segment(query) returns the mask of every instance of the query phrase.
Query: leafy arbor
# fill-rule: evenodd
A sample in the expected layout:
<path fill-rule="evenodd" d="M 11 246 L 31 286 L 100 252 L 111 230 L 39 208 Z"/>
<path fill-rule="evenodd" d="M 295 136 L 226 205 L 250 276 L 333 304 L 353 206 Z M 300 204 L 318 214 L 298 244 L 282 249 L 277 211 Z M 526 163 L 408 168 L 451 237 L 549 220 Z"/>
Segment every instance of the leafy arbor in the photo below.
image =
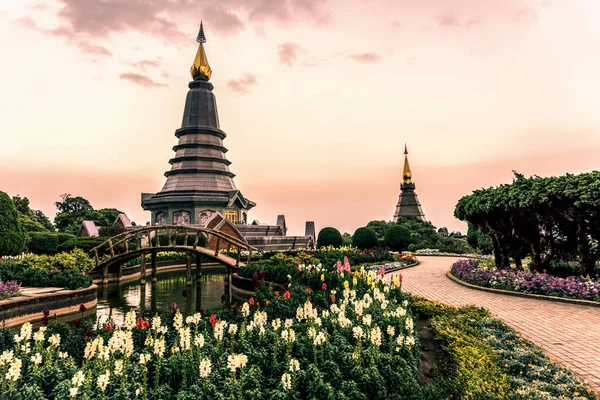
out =
<path fill-rule="evenodd" d="M 536 176 L 527 178 L 515 172 L 513 183 L 475 191 L 471 194 L 460 199 L 455 208 L 455 216 L 461 220 L 467 221 L 491 239 L 496 265 L 500 267 L 508 267 L 511 256 L 519 265 L 520 259 L 530 252 L 533 258 L 533 268 L 538 271 L 546 269 L 552 261 L 578 259 L 587 273 L 592 274 L 596 263 L 600 258 L 600 171 L 576 175 L 568 174 L 563 176 L 542 178 Z"/>

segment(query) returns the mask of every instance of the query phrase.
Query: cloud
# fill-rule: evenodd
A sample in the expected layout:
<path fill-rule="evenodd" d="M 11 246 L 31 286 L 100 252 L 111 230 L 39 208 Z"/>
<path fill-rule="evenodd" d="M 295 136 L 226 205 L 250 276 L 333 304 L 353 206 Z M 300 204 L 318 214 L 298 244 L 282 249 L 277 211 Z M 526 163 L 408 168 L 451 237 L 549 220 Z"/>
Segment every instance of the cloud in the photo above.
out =
<path fill-rule="evenodd" d="M 251 9 L 249 13 L 249 20 L 262 22 L 267 21 L 274 21 L 285 24 L 296 22 L 300 20 L 308 22 L 318 26 L 322 26 L 327 24 L 332 20 L 331 13 L 323 7 L 323 0 L 259 0 Z M 253 1 L 246 1 L 247 4 Z"/>
<path fill-rule="evenodd" d="M 278 55 L 280 63 L 285 64 L 292 67 L 297 60 L 299 52 L 305 50 L 298 44 L 290 42 L 279 45 L 278 50 Z"/>
<path fill-rule="evenodd" d="M 435 18 L 438 25 L 445 28 L 457 28 L 461 27 L 461 23 L 453 9 L 446 12 L 438 15 Z"/>
<path fill-rule="evenodd" d="M 162 65 L 160 60 L 158 59 L 156 60 L 143 60 L 136 62 L 132 62 L 131 65 L 136 68 L 138 68 L 144 71 L 145 71 L 149 68 L 154 68 L 159 67 Z"/>
<path fill-rule="evenodd" d="M 242 77 L 235 80 L 229 80 L 227 86 L 228 91 L 233 92 L 242 93 L 246 93 L 250 92 L 250 88 L 258 84 L 257 76 L 247 73 Z"/>
<path fill-rule="evenodd" d="M 528 7 L 523 7 L 516 12 L 513 18 L 514 21 L 522 23 L 528 25 L 534 23 L 537 19 L 537 13 L 532 9 Z"/>
<path fill-rule="evenodd" d="M 233 12 L 234 11 L 226 10 L 220 3 L 214 3 L 203 9 L 203 18 L 210 24 L 206 26 L 223 36 L 235 35 L 244 29 L 244 24 L 238 15 Z"/>
<path fill-rule="evenodd" d="M 129 81 L 140 86 L 148 88 L 162 87 L 166 87 L 167 85 L 162 83 L 158 83 L 154 81 L 150 78 L 146 76 L 135 73 L 122 73 L 119 79 Z"/>
<path fill-rule="evenodd" d="M 22 26 L 26 28 L 59 37 L 64 37 L 71 44 L 77 47 L 83 53 L 96 56 L 111 56 L 112 52 L 106 48 L 106 47 L 94 44 L 83 38 L 79 37 L 73 33 L 70 29 L 62 27 L 53 29 L 46 29 L 42 28 L 30 17 L 24 17 L 16 21 Z"/>
<path fill-rule="evenodd" d="M 366 64 L 371 64 L 380 62 L 381 58 L 382 57 L 378 54 L 373 52 L 367 52 L 369 53 L 352 54 L 348 56 L 350 58 L 359 63 Z"/>

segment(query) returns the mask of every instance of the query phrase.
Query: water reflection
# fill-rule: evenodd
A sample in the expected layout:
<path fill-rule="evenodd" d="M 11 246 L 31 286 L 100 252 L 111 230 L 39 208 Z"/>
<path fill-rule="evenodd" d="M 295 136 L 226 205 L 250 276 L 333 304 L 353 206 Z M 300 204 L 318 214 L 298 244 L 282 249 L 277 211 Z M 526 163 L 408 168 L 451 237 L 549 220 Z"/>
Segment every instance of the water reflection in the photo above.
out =
<path fill-rule="evenodd" d="M 116 323 L 122 323 L 125 314 L 132 308 L 141 313 L 148 311 L 153 313 L 159 310 L 164 310 L 174 302 L 183 310 L 193 311 L 202 308 L 208 310 L 222 307 L 221 296 L 224 292 L 224 280 L 227 274 L 221 273 L 203 273 L 199 284 L 194 280 L 191 286 L 186 285 L 185 273 L 175 272 L 171 273 L 165 273 L 158 276 L 158 282 L 153 283 L 149 281 L 145 284 L 141 284 L 137 281 L 99 285 L 97 294 L 98 298 L 96 316 L 99 323 L 105 323 L 110 315 Z M 185 299 L 182 294 L 183 289 L 188 290 Z"/>

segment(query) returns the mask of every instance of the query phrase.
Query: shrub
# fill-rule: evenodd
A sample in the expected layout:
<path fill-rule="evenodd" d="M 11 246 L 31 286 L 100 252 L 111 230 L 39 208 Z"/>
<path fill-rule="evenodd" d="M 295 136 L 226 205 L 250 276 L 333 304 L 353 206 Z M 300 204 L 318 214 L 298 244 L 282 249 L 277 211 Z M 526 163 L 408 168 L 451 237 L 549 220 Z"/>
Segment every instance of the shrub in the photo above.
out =
<path fill-rule="evenodd" d="M 76 248 L 82 249 L 83 251 L 87 253 L 93 248 L 103 243 L 108 238 L 102 237 L 76 237 L 67 240 L 63 243 L 58 246 L 58 250 L 63 252 L 67 252 L 71 251 Z"/>
<path fill-rule="evenodd" d="M 343 241 L 341 234 L 338 230 L 332 227 L 327 227 L 320 230 L 317 239 L 317 248 L 326 247 L 328 246 L 339 247 L 342 245 Z"/>
<path fill-rule="evenodd" d="M 392 225 L 387 231 L 385 235 L 384 241 L 384 245 L 395 251 L 402 251 L 406 249 L 410 243 L 410 231 L 406 227 L 399 225 Z"/>
<path fill-rule="evenodd" d="M 36 254 L 46 254 L 50 255 L 58 253 L 59 240 L 59 236 L 55 233 L 45 232 L 28 232 L 27 235 L 28 241 L 27 239 L 26 247 L 27 251 Z"/>
<path fill-rule="evenodd" d="M 378 244 L 377 236 L 375 232 L 370 228 L 366 227 L 362 227 L 357 229 L 354 233 L 352 240 L 352 246 L 361 249 L 370 249 L 376 247 Z"/>
<path fill-rule="evenodd" d="M 579 276 L 583 274 L 584 270 L 579 263 L 574 263 L 557 261 L 553 261 L 549 263 L 546 272 L 549 274 L 557 277 L 566 278 L 572 276 Z"/>
<path fill-rule="evenodd" d="M 7 256 L 20 254 L 23 250 L 25 242 L 25 235 L 20 221 L 18 212 L 11 198 L 5 192 L 0 192 L 0 256 Z"/>
<path fill-rule="evenodd" d="M 115 224 L 111 224 L 107 226 L 105 226 L 100 228 L 99 233 L 100 236 L 105 237 L 112 237 L 117 235 L 126 231 L 126 230 L 123 226 Z"/>

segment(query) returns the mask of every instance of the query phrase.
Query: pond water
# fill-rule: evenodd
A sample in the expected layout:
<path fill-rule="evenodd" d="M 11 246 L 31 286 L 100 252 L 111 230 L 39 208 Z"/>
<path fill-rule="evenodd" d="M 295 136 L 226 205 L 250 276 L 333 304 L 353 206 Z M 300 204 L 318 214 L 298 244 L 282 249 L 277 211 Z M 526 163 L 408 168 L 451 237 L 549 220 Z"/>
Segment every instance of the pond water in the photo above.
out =
<path fill-rule="evenodd" d="M 202 309 L 208 310 L 222 308 L 221 296 L 224 292 L 226 273 L 203 273 L 199 285 L 194 279 L 191 286 L 186 285 L 185 271 L 175 271 L 158 275 L 158 282 L 153 283 L 149 280 L 144 284 L 140 284 L 139 280 L 98 286 L 96 316 L 98 323 L 103 324 L 111 317 L 116 323 L 122 323 L 125 314 L 132 308 L 141 313 L 150 312 L 164 311 L 175 302 L 182 311 L 187 310 L 191 312 Z M 187 294 L 184 298 L 182 291 L 187 289 Z"/>

